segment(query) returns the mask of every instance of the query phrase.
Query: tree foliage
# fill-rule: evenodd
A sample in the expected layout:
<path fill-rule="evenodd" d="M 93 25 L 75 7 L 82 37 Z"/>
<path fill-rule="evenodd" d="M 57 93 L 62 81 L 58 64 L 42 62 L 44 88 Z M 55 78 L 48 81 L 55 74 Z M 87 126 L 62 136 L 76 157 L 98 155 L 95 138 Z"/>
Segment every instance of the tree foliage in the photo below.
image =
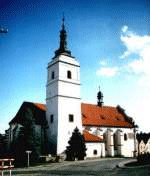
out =
<path fill-rule="evenodd" d="M 5 137 L 4 135 L 0 134 L 0 157 L 5 157 L 5 156 L 7 152 L 6 146 Z"/>
<path fill-rule="evenodd" d="M 150 133 L 144 133 L 140 132 L 142 133 L 137 133 L 136 136 L 136 138 L 138 142 L 138 155 L 140 155 L 140 149 L 139 149 L 141 141 L 143 140 L 146 145 L 150 137 Z M 143 157 L 143 156 L 142 155 L 142 157 Z"/>
<path fill-rule="evenodd" d="M 136 137 L 138 141 L 138 143 L 142 142 L 140 141 L 143 140 L 145 144 L 146 144 L 148 140 L 150 137 L 150 133 L 144 133 L 140 132 L 142 133 L 137 133 Z"/>
<path fill-rule="evenodd" d="M 14 139 L 11 145 L 11 151 L 15 157 L 16 163 L 22 165 L 26 163 L 27 161 L 27 156 L 26 151 L 32 151 L 31 155 L 30 156 L 31 162 L 37 162 L 39 158 L 41 151 L 41 143 L 40 138 L 38 134 L 35 129 L 35 123 L 33 117 L 32 111 L 29 109 L 28 109 L 25 114 L 24 121 L 22 125 L 19 129 L 19 131 L 16 137 L 14 137 Z"/>
<path fill-rule="evenodd" d="M 79 131 L 77 127 L 76 127 L 68 143 L 69 145 L 66 150 L 67 160 L 74 161 L 76 157 L 79 160 L 84 160 L 84 158 L 86 155 L 86 149 L 87 151 L 85 144 L 84 138 Z"/>

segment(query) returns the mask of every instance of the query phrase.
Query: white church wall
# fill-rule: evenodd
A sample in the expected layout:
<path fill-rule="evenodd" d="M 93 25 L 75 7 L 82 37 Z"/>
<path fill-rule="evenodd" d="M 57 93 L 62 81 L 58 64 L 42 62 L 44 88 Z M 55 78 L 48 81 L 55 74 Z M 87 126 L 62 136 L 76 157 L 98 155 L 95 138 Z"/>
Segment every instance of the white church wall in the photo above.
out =
<path fill-rule="evenodd" d="M 78 61 L 74 58 L 62 55 L 61 55 L 51 61 L 48 66 L 48 75 L 47 88 L 47 92 L 46 96 L 47 96 L 46 102 L 47 106 L 47 110 L 46 114 L 48 123 L 49 125 L 48 134 L 49 142 L 57 144 L 57 149 L 55 153 L 60 154 L 66 150 L 66 147 L 74 129 L 78 127 L 81 133 L 82 126 L 81 113 L 80 89 L 80 69 Z M 73 115 L 73 122 L 69 122 L 69 115 Z M 50 122 L 50 117 L 53 113 L 54 119 L 53 123 Z M 71 78 L 68 78 L 68 70 L 71 74 Z M 51 76 L 52 72 L 54 72 L 54 78 L 53 80 Z"/>
<path fill-rule="evenodd" d="M 102 138 L 103 137 L 105 133 L 106 142 L 105 140 L 106 149 L 108 149 L 104 152 L 106 152 L 106 155 L 110 155 L 112 156 L 117 155 L 121 155 L 127 157 L 133 157 L 134 151 L 134 135 L 133 128 L 115 128 L 99 127 L 91 126 L 87 128 L 91 129 L 88 131 L 92 134 L 97 135 L 97 136 Z M 120 130 L 121 132 L 121 136 L 117 139 L 119 139 L 118 144 L 118 151 L 114 150 L 114 143 L 113 135 L 117 133 L 117 130 Z M 109 134 L 109 141 L 106 141 L 108 140 L 107 137 L 108 137 L 107 133 L 107 129 L 109 129 L 113 132 L 111 132 L 111 138 Z M 127 140 L 124 140 L 124 134 L 128 135 L 127 136 Z M 113 146 L 113 147 L 110 148 L 109 146 Z M 85 127 L 82 128 L 85 129 Z"/>
<path fill-rule="evenodd" d="M 59 72 L 58 65 L 56 61 L 53 61 L 49 63 L 48 68 L 48 74 L 47 85 L 46 94 L 46 98 L 54 97 L 54 96 L 58 95 L 58 81 L 57 81 L 59 77 Z M 52 78 L 52 72 L 54 72 L 54 78 Z M 51 64 L 53 65 L 50 65 Z"/>
<path fill-rule="evenodd" d="M 113 134 L 113 130 L 109 128 L 108 128 L 106 133 L 106 137 L 107 143 L 105 144 L 107 147 L 107 156 L 114 156 L 114 147 Z"/>
<path fill-rule="evenodd" d="M 78 65 L 79 67 L 79 60 L 76 59 L 76 58 L 64 55 L 60 55 L 62 56 L 58 56 L 59 60 L 70 65 Z"/>
<path fill-rule="evenodd" d="M 72 64 L 65 64 L 64 62 L 60 62 L 59 67 L 59 77 L 60 81 L 62 78 L 62 80 L 72 82 L 73 79 L 73 82 L 78 83 L 78 82 L 80 79 L 80 77 L 79 72 L 80 72 L 79 68 L 79 64 L 76 64 L 76 61 L 75 63 L 71 65 Z M 67 71 L 71 71 L 71 79 L 68 79 L 67 76 Z"/>
<path fill-rule="evenodd" d="M 80 98 L 80 92 L 79 85 L 77 84 L 69 84 L 66 82 L 59 82 L 59 93 L 58 93 L 61 97 L 61 95 L 66 96 L 78 98 Z"/>
<path fill-rule="evenodd" d="M 51 98 L 57 96 L 58 94 L 58 82 L 54 81 L 52 83 L 48 85 L 49 87 L 49 89 L 47 91 L 47 97 L 50 97 L 48 98 L 52 97 Z"/>
<path fill-rule="evenodd" d="M 68 147 L 68 142 L 69 140 L 72 135 L 72 133 L 77 126 L 79 130 L 81 133 L 82 128 L 81 113 L 81 105 L 80 100 L 67 98 L 63 97 L 59 97 L 58 100 L 59 100 L 58 105 L 59 109 L 58 110 L 59 115 L 58 126 L 58 140 L 57 153 L 59 154 L 63 152 L 66 148 L 67 145 Z M 73 115 L 73 120 L 71 123 L 69 120 L 69 115 Z"/>
<path fill-rule="evenodd" d="M 55 80 L 56 79 L 58 79 L 59 75 L 59 71 L 57 61 L 58 63 L 58 59 L 54 60 L 52 60 L 49 64 L 48 62 L 48 66 L 47 70 L 48 69 L 47 79 L 47 83 L 48 85 L 50 81 L 51 82 Z M 52 79 L 52 72 L 54 72 L 54 79 Z"/>
<path fill-rule="evenodd" d="M 123 137 L 124 139 L 123 138 L 122 151 L 122 155 L 126 157 L 133 157 L 134 153 L 134 149 L 135 151 L 134 146 L 134 136 L 133 129 L 126 128 L 124 129 L 122 128 L 121 130 L 123 131 L 123 135 L 126 135 L 125 134 L 127 135 L 127 140 L 125 140 L 124 136 Z"/>
<path fill-rule="evenodd" d="M 104 143 L 100 143 L 86 142 L 86 147 L 87 149 L 86 154 L 86 158 L 89 158 L 94 157 L 92 158 L 101 157 L 105 157 L 105 148 Z"/>
<path fill-rule="evenodd" d="M 52 98 L 48 100 L 47 101 L 47 107 L 49 107 L 46 112 L 46 116 L 49 128 L 47 130 L 48 139 L 49 143 L 50 150 L 51 152 L 54 152 L 52 151 L 57 149 L 52 148 L 54 149 L 51 148 L 51 146 L 52 142 L 55 146 L 57 144 L 58 128 L 58 97 L 53 97 L 55 98 Z M 51 116 L 53 116 L 53 121 L 51 121 Z M 51 151 L 51 150 L 51 149 L 53 150 Z"/>

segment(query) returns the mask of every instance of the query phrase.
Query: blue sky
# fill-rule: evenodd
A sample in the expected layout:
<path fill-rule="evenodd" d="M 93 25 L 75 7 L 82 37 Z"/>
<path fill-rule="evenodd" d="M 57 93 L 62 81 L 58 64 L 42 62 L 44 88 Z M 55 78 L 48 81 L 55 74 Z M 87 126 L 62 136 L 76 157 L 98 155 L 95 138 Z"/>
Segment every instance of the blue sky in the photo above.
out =
<path fill-rule="evenodd" d="M 9 33 L 0 35 L 0 97 L 1 101 L 0 110 L 0 132 L 4 132 L 8 127 L 8 123 L 15 115 L 24 101 L 30 101 L 34 102 L 45 103 L 46 94 L 47 64 L 54 55 L 54 51 L 59 47 L 59 34 L 63 11 L 65 15 L 66 28 L 68 36 L 68 47 L 76 58 L 79 59 L 81 67 L 81 97 L 83 102 L 87 102 L 96 103 L 99 84 L 104 95 L 104 105 L 114 106 L 121 105 L 126 111 L 129 116 L 132 116 L 142 131 L 149 132 L 149 127 L 150 81 L 150 23 L 150 0 L 131 0 L 107 0 L 103 1 L 97 0 L 73 0 L 67 1 L 43 0 L 42 2 L 38 0 L 19 0 L 7 1 L 2 0 L 0 3 L 0 25 L 8 28 Z"/>

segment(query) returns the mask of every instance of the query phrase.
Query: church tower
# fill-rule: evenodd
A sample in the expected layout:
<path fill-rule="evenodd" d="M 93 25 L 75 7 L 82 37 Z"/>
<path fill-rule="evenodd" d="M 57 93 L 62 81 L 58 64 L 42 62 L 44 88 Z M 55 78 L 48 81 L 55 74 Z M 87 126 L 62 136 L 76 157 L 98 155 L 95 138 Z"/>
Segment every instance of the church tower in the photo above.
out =
<path fill-rule="evenodd" d="M 62 153 L 66 150 L 66 146 L 68 146 L 68 142 L 75 128 L 78 127 L 79 131 L 82 132 L 81 108 L 80 87 L 80 66 L 78 61 L 72 56 L 70 51 L 67 48 L 67 34 L 65 28 L 64 19 L 63 17 L 62 24 L 62 28 L 60 32 L 60 44 L 59 49 L 55 50 L 55 55 L 52 59 L 47 68 L 48 69 L 48 73 L 46 91 L 46 100 L 47 110 L 46 114 L 49 127 L 47 133 L 48 131 L 48 136 L 49 148 L 51 152 L 58 155 Z"/>

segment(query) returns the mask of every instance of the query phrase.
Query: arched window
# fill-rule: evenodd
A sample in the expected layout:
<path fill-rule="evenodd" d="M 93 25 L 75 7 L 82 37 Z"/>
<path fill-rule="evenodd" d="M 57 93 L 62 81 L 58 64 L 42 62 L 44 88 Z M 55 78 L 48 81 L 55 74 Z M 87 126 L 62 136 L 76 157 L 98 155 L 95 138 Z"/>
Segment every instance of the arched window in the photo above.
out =
<path fill-rule="evenodd" d="M 94 150 L 93 153 L 95 155 L 97 155 L 97 150 Z"/>
<path fill-rule="evenodd" d="M 124 137 L 124 141 L 127 141 L 127 134 L 125 132 Z"/>
<path fill-rule="evenodd" d="M 67 71 L 67 78 L 70 79 L 71 79 L 71 71 Z"/>
<path fill-rule="evenodd" d="M 51 75 L 51 79 L 54 79 L 55 77 L 54 70 Z"/>
<path fill-rule="evenodd" d="M 117 136 L 114 132 L 113 136 L 114 144 L 114 150 L 117 150 Z"/>

